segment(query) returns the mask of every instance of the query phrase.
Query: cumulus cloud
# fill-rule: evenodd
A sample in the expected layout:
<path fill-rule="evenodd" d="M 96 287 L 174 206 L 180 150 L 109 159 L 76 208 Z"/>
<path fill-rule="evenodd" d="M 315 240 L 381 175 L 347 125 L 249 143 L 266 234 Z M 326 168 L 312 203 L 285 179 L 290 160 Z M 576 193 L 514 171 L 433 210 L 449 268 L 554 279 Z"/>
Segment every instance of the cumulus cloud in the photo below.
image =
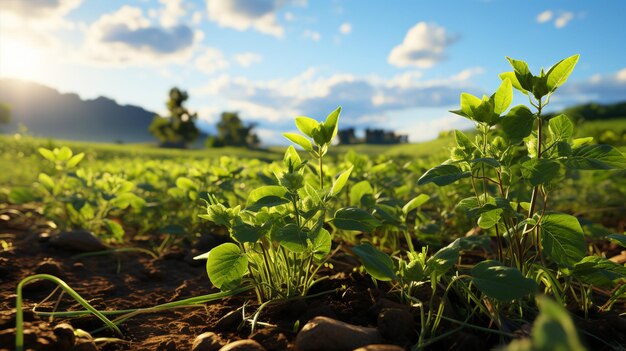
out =
<path fill-rule="evenodd" d="M 186 11 L 183 6 L 183 0 L 158 0 L 164 6 L 161 12 L 160 24 L 164 27 L 171 27 L 175 26 L 179 23 L 179 19 L 185 15 Z"/>
<path fill-rule="evenodd" d="M 398 67 L 408 67 L 413 66 L 421 68 L 429 68 L 441 61 L 445 59 L 445 52 L 446 48 L 457 40 L 459 36 L 448 33 L 445 28 L 433 23 L 419 22 L 407 32 L 406 36 L 401 44 L 393 48 L 388 57 L 388 63 Z"/>
<path fill-rule="evenodd" d="M 560 103 L 565 105 L 573 103 L 594 102 L 606 103 L 613 102 L 622 101 L 626 95 L 626 67 L 611 74 L 596 74 L 585 80 L 579 81 L 569 82 L 559 89 L 561 93 L 554 96 Z"/>
<path fill-rule="evenodd" d="M 229 62 L 225 58 L 223 54 L 220 50 L 213 48 L 205 48 L 194 60 L 195 67 L 200 71 L 206 74 L 210 74 L 217 71 L 225 69 L 229 67 Z"/>
<path fill-rule="evenodd" d="M 299 0 L 207 0 L 207 8 L 209 20 L 216 22 L 219 26 L 233 28 L 241 31 L 251 29 L 280 38 L 284 36 L 284 28 L 278 23 L 276 13 L 287 4 L 292 4 L 302 6 L 306 5 L 306 1 Z"/>
<path fill-rule="evenodd" d="M 2 10 L 8 13 L 11 13 L 23 18 L 33 18 L 44 19 L 54 17 L 59 17 L 63 16 L 80 5 L 83 0 L 38 0 L 34 5 L 32 1 L 18 0 L 6 0 L 2 2 Z"/>
<path fill-rule="evenodd" d="M 206 85 L 192 90 L 192 94 L 200 99 L 204 98 L 217 97 L 220 110 L 231 110 L 238 111 L 247 118 L 259 122 L 261 127 L 277 130 L 292 127 L 293 116 L 304 114 L 318 119 L 325 117 L 328 112 L 340 105 L 344 108 L 343 126 L 367 124 L 373 126 L 388 128 L 394 112 L 427 107 L 451 107 L 457 105 L 460 92 L 468 89 L 476 91 L 469 83 L 470 78 L 483 71 L 478 68 L 471 68 L 449 77 L 434 79 L 423 79 L 421 71 L 406 72 L 390 78 L 375 76 L 357 76 L 349 74 L 320 75 L 316 68 L 309 68 L 297 76 L 285 79 L 257 80 L 223 74 L 210 80 Z"/>
<path fill-rule="evenodd" d="M 318 32 L 312 30 L 308 30 L 308 29 L 303 32 L 303 36 L 306 38 L 316 42 L 321 40 L 321 34 Z"/>
<path fill-rule="evenodd" d="M 553 12 L 549 10 L 548 10 L 541 12 L 536 18 L 537 22 L 539 23 L 543 23 L 547 22 L 551 20 L 553 16 Z"/>
<path fill-rule="evenodd" d="M 339 30 L 340 33 L 346 35 L 350 34 L 352 31 L 352 24 L 347 22 L 340 25 Z"/>
<path fill-rule="evenodd" d="M 246 68 L 251 66 L 254 64 L 261 62 L 262 58 L 263 57 L 259 54 L 251 52 L 243 52 L 245 53 L 240 53 L 235 55 L 234 58 L 237 63 L 241 66 Z"/>
<path fill-rule="evenodd" d="M 194 31 L 186 25 L 177 25 L 166 27 L 152 23 L 150 19 L 144 16 L 143 11 L 138 7 L 124 6 L 113 13 L 105 14 L 89 26 L 87 30 L 84 51 L 88 60 L 107 64 L 125 63 L 130 64 L 146 63 L 181 62 L 192 57 L 194 44 L 202 39 L 202 32 Z"/>
<path fill-rule="evenodd" d="M 554 26 L 558 29 L 564 28 L 570 21 L 574 19 L 574 13 L 567 11 L 562 11 L 558 13 L 558 14 L 551 10 L 547 10 L 542 12 L 536 17 L 536 21 L 541 24 L 546 23 L 553 22 Z M 580 13 L 578 17 L 584 17 L 584 13 Z"/>

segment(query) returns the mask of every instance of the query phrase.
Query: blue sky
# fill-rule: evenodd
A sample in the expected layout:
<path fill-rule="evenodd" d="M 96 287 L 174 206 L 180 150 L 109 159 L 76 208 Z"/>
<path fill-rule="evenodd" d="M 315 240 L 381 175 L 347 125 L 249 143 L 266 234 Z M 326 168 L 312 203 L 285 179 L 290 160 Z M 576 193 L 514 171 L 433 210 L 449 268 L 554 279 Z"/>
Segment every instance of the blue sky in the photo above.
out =
<path fill-rule="evenodd" d="M 293 117 L 304 114 L 320 120 L 338 105 L 343 105 L 341 125 L 345 126 L 386 128 L 409 134 L 411 142 L 433 138 L 440 130 L 466 127 L 468 123 L 446 111 L 457 107 L 460 92 L 489 93 L 499 85 L 498 73 L 509 70 L 505 56 L 526 60 L 535 71 L 573 54 L 582 54 L 579 64 L 568 82 L 552 100 L 552 109 L 587 101 L 612 102 L 626 99 L 626 69 L 623 21 L 626 5 L 624 1 L 525 1 L 475 0 L 453 1 L 291 0 L 36 0 L 4 0 L 0 16 L 0 76 L 34 81 L 88 98 L 104 95 L 124 104 L 133 104 L 162 113 L 168 89 L 176 85 L 190 93 L 188 107 L 199 113 L 203 126 L 210 127 L 223 111 L 238 111 L 244 120 L 258 123 L 258 132 L 266 145 L 278 142 L 281 132 L 293 130 Z"/>

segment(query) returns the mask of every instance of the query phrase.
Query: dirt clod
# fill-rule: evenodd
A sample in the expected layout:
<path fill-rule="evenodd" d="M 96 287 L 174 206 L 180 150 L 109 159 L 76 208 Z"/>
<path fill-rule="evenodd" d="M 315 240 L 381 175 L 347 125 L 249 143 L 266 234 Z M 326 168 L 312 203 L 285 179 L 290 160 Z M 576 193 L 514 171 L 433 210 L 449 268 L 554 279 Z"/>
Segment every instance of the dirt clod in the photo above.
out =
<path fill-rule="evenodd" d="M 196 337 L 193 343 L 191 350 L 194 351 L 215 351 L 219 350 L 222 346 L 221 340 L 219 336 L 212 332 L 205 332 Z"/>

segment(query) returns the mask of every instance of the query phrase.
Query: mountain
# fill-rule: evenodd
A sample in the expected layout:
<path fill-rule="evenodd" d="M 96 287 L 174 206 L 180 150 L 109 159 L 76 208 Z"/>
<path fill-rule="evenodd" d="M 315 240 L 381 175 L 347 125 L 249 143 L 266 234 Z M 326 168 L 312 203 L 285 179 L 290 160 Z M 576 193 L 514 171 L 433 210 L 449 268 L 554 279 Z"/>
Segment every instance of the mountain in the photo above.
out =
<path fill-rule="evenodd" d="M 74 93 L 62 94 L 54 89 L 40 84 L 11 79 L 0 79 L 0 103 L 5 103 L 11 107 L 11 123 L 5 126 L 0 125 L 0 131 L 7 132 L 17 132 L 19 124 L 28 127 L 28 132 L 36 136 L 73 140 L 101 142 L 119 142 L 130 143 L 155 141 L 154 137 L 146 130 L 156 114 L 140 107 L 129 105 L 119 105 L 116 101 L 102 96 L 92 100 L 84 100 Z"/>

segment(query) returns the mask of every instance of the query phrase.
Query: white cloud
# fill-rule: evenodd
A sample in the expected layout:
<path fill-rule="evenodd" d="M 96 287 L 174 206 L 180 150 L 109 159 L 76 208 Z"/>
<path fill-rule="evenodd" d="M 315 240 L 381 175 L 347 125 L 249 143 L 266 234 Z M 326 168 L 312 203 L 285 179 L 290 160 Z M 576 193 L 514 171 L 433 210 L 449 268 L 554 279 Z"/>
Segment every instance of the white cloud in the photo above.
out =
<path fill-rule="evenodd" d="M 433 23 L 419 22 L 407 32 L 406 36 L 401 44 L 393 48 L 388 57 L 388 63 L 400 67 L 406 67 L 413 66 L 421 68 L 429 68 L 446 58 L 444 52 L 449 45 L 456 41 L 457 37 L 446 32 L 445 28 Z"/>
<path fill-rule="evenodd" d="M 202 31 L 194 31 L 186 25 L 178 25 L 170 27 L 166 27 L 152 23 L 152 20 L 144 16 L 143 12 L 139 7 L 123 6 L 115 12 L 103 15 L 88 27 L 85 33 L 85 42 L 82 52 L 83 59 L 87 62 L 107 65 L 126 64 L 161 64 L 175 62 L 181 63 L 190 59 L 198 42 L 202 39 L 203 35 Z"/>
<path fill-rule="evenodd" d="M 2 9 L 4 13 L 11 13 L 23 18 L 36 18 L 42 20 L 53 18 L 58 18 L 63 16 L 79 6 L 83 0 L 38 0 L 34 5 L 32 1 L 20 0 L 6 0 L 2 2 Z"/>
<path fill-rule="evenodd" d="M 161 12 L 160 23 L 162 26 L 167 28 L 175 26 L 179 23 L 179 19 L 185 15 L 186 11 L 183 6 L 183 0 L 158 0 L 164 6 Z"/>
<path fill-rule="evenodd" d="M 295 20 L 295 15 L 291 12 L 286 12 L 284 15 L 285 20 L 290 22 Z"/>
<path fill-rule="evenodd" d="M 205 48 L 200 54 L 194 61 L 195 67 L 200 71 L 206 74 L 210 74 L 220 70 L 223 70 L 229 67 L 229 62 L 225 58 L 223 54 L 220 50 L 213 48 Z"/>
<path fill-rule="evenodd" d="M 320 41 L 321 39 L 321 34 L 318 32 L 310 30 L 308 30 L 308 29 L 304 31 L 303 34 L 304 37 L 316 42 Z"/>
<path fill-rule="evenodd" d="M 561 28 L 565 27 L 574 17 L 573 13 L 571 12 L 565 12 L 561 14 L 555 20 L 555 27 L 560 29 Z"/>
<path fill-rule="evenodd" d="M 610 74 L 595 74 L 584 80 L 570 82 L 559 88 L 559 92 L 553 97 L 562 105 L 569 105 L 573 103 L 593 102 L 597 102 L 601 103 L 623 101 L 626 94 L 626 67 Z"/>
<path fill-rule="evenodd" d="M 622 83 L 626 83 L 626 68 L 624 68 L 620 70 L 615 74 L 615 77 L 617 81 Z"/>
<path fill-rule="evenodd" d="M 263 57 L 259 54 L 251 52 L 245 52 L 243 53 L 237 54 L 234 56 L 235 60 L 240 66 L 245 67 L 249 67 L 254 64 L 261 62 L 262 58 Z"/>
<path fill-rule="evenodd" d="M 192 24 L 197 25 L 199 25 L 202 21 L 203 17 L 203 13 L 201 11 L 197 11 L 193 13 L 192 18 Z"/>
<path fill-rule="evenodd" d="M 543 23 L 547 22 L 551 20 L 553 16 L 553 12 L 551 10 L 547 10 L 542 12 L 536 17 L 537 22 L 539 23 Z"/>
<path fill-rule="evenodd" d="M 339 30 L 340 33 L 346 35 L 350 34 L 352 31 L 352 25 L 349 23 L 347 22 L 340 25 Z"/>
<path fill-rule="evenodd" d="M 284 28 L 278 23 L 276 13 L 282 8 L 288 4 L 300 6 L 306 5 L 306 1 L 298 0 L 206 0 L 209 20 L 216 22 L 219 26 L 233 28 L 241 31 L 251 29 L 280 38 L 284 36 Z"/>

